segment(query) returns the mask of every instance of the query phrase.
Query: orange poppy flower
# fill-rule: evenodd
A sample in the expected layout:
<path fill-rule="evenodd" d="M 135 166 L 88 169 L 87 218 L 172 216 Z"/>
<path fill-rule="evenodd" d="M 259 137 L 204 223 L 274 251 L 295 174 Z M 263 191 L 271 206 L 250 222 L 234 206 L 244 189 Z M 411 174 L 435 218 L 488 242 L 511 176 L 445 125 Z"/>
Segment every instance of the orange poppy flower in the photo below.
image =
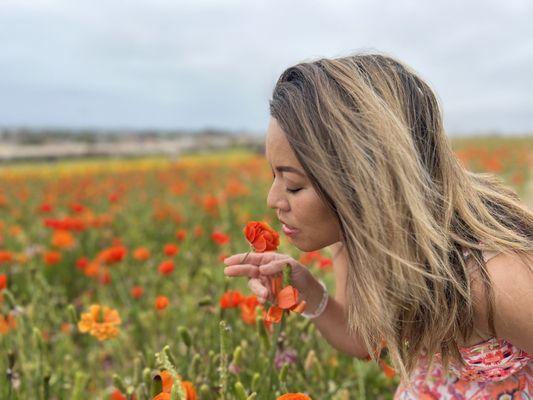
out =
<path fill-rule="evenodd" d="M 271 306 L 268 311 L 265 318 L 265 322 L 272 323 L 278 323 L 281 321 L 283 314 L 283 309 L 277 306 Z"/>
<path fill-rule="evenodd" d="M 97 261 L 90 261 L 83 271 L 86 276 L 91 277 L 97 277 L 100 273 L 100 263 Z"/>
<path fill-rule="evenodd" d="M 0 290 L 7 288 L 7 281 L 8 283 L 7 275 L 5 274 L 0 274 Z"/>
<path fill-rule="evenodd" d="M 17 225 L 14 225 L 10 227 L 9 232 L 11 235 L 16 236 L 21 235 L 23 231 L 21 227 Z"/>
<path fill-rule="evenodd" d="M 0 250 L 0 264 L 9 262 L 13 260 L 13 253 L 4 250 Z"/>
<path fill-rule="evenodd" d="M 396 374 L 396 373 L 395 369 L 390 366 L 386 361 L 380 358 L 382 350 L 387 346 L 387 342 L 383 339 L 382 339 L 379 346 L 375 349 L 375 357 L 378 358 L 378 363 L 386 377 L 391 378 L 393 378 Z M 365 360 L 369 361 L 373 359 L 372 358 L 369 354 L 365 359 Z"/>
<path fill-rule="evenodd" d="M 174 378 L 173 380 L 172 374 L 165 370 L 164 370 L 160 372 L 159 376 L 161 377 L 162 383 L 162 391 L 168 393 L 170 393 L 173 384 Z"/>
<path fill-rule="evenodd" d="M 249 194 L 249 189 L 240 181 L 235 178 L 230 178 L 226 186 L 225 191 L 227 197 L 229 198 L 233 198 Z"/>
<path fill-rule="evenodd" d="M 134 259 L 140 261 L 145 261 L 150 258 L 150 251 L 144 247 L 140 247 L 136 249 L 135 248 L 133 255 Z"/>
<path fill-rule="evenodd" d="M 279 245 L 279 234 L 269 226 L 266 222 L 258 221 L 249 221 L 243 231 L 246 238 L 256 253 L 257 252 L 274 251 Z"/>
<path fill-rule="evenodd" d="M 10 330 L 15 329 L 17 325 L 15 317 L 11 314 L 8 314 L 5 318 L 4 315 L 0 314 L 0 334 L 7 334 Z"/>
<path fill-rule="evenodd" d="M 244 322 L 248 324 L 256 324 L 256 308 L 259 303 L 257 298 L 254 294 L 243 298 L 239 305 L 241 312 L 241 317 Z"/>
<path fill-rule="evenodd" d="M 211 194 L 207 194 L 209 195 L 204 196 L 202 200 L 201 200 L 203 208 L 205 212 L 215 217 L 219 215 L 219 199 Z"/>
<path fill-rule="evenodd" d="M 169 300 L 168 297 L 161 295 L 159 296 L 157 296 L 155 302 L 155 308 L 158 310 L 162 310 L 166 309 L 169 304 Z"/>
<path fill-rule="evenodd" d="M 60 261 L 62 257 L 60 252 L 54 251 L 48 251 L 44 253 L 43 258 L 46 265 L 54 265 L 60 262 Z"/>
<path fill-rule="evenodd" d="M 170 394 L 174 381 L 173 377 L 168 371 L 164 370 L 159 373 L 162 381 L 162 392 L 156 396 L 151 400 L 161 400 L 170 399 Z M 186 398 L 183 400 L 197 400 L 197 394 L 192 382 L 188 381 L 181 381 L 182 388 L 186 395 Z M 163 395 L 169 395 L 167 397 Z"/>
<path fill-rule="evenodd" d="M 265 317 L 265 321 L 271 323 L 279 323 L 282 318 L 284 310 L 287 310 L 299 313 L 303 312 L 306 305 L 305 301 L 298 302 L 298 298 L 299 294 L 297 289 L 290 285 L 282 288 L 283 280 L 282 275 L 280 274 L 271 279 L 271 290 L 275 298 L 275 304 L 270 307 Z"/>
<path fill-rule="evenodd" d="M 71 232 L 67 230 L 55 230 L 53 234 L 52 241 L 52 245 L 59 248 L 69 248 L 73 246 L 75 242 L 75 240 Z"/>
<path fill-rule="evenodd" d="M 288 394 L 284 394 L 276 398 L 278 399 L 275 400 L 312 400 L 310 397 L 302 393 L 286 393 Z"/>
<path fill-rule="evenodd" d="M 83 313 L 82 312 L 81 319 L 78 323 L 78 329 L 83 333 L 87 332 L 96 337 L 101 341 L 109 339 L 118 335 L 119 331 L 117 326 L 121 323 L 121 320 L 117 310 L 110 308 L 110 307 L 94 304 L 89 307 L 89 312 Z"/>
<path fill-rule="evenodd" d="M 19 254 L 15 254 L 15 259 L 19 264 L 23 264 L 27 262 L 28 260 L 28 256 L 24 253 L 17 253 Z"/>
<path fill-rule="evenodd" d="M 70 334 L 72 330 L 72 324 L 67 322 L 65 322 L 60 325 L 60 331 L 65 334 Z"/>
<path fill-rule="evenodd" d="M 393 378 L 396 374 L 396 373 L 395 369 L 391 367 L 388 363 L 381 359 L 379 360 L 379 364 L 383 371 L 386 377 L 390 378 L 389 379 Z"/>

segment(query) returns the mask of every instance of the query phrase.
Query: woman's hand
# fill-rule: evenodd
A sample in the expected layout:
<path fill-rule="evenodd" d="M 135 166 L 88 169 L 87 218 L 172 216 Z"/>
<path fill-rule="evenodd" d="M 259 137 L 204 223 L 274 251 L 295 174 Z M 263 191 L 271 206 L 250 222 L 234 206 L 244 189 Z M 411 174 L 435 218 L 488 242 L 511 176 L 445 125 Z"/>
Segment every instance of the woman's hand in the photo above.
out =
<path fill-rule="evenodd" d="M 312 282 L 315 280 L 307 268 L 289 256 L 284 254 L 273 252 L 255 253 L 251 251 L 245 259 L 246 253 L 236 254 L 225 259 L 224 262 L 227 266 L 224 270 L 225 276 L 245 276 L 249 277 L 248 286 L 257 297 L 260 303 L 264 303 L 266 300 L 273 301 L 273 295 L 271 292 L 271 280 L 279 274 L 281 274 L 286 264 L 291 264 L 291 276 L 292 286 L 296 288 L 305 300 L 307 290 Z M 244 258 L 245 262 L 241 263 Z"/>

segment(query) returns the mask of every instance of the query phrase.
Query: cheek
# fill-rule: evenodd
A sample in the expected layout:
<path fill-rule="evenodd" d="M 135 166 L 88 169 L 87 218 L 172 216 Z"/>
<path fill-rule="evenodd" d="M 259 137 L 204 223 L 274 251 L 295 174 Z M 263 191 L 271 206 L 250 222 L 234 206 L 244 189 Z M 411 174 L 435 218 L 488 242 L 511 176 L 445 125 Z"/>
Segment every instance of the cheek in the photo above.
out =
<path fill-rule="evenodd" d="M 335 220 L 329 209 L 315 193 L 309 193 L 299 199 L 293 203 L 292 208 L 297 221 L 300 221 L 302 226 L 305 226 L 313 230 L 313 228 L 318 229 L 321 231 L 325 231 L 330 230 L 324 227 L 329 227 Z"/>

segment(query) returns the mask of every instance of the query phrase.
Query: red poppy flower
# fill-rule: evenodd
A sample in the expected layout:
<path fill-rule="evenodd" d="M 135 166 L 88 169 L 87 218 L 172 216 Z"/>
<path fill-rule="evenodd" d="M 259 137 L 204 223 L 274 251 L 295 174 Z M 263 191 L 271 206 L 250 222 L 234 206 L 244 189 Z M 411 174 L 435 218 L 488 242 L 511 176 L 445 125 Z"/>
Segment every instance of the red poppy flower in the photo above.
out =
<path fill-rule="evenodd" d="M 169 305 L 169 301 L 168 297 L 164 296 L 157 296 L 156 300 L 155 301 L 155 308 L 158 310 L 164 310 Z"/>
<path fill-rule="evenodd" d="M 312 400 L 310 397 L 304 394 L 300 393 L 286 393 L 288 394 L 284 394 L 276 398 L 276 400 Z"/>
<path fill-rule="evenodd" d="M 194 227 L 194 235 L 197 239 L 198 238 L 203 235 L 203 233 L 204 231 L 202 226 L 197 225 L 197 226 Z"/>
<path fill-rule="evenodd" d="M 76 262 L 76 266 L 78 269 L 83 271 L 89 264 L 89 259 L 86 257 L 81 257 L 83 258 L 79 258 Z"/>
<path fill-rule="evenodd" d="M 172 273 L 175 267 L 174 262 L 171 260 L 167 260 L 165 261 L 164 261 L 160 264 L 158 269 L 161 274 L 164 275 L 168 275 Z"/>
<path fill-rule="evenodd" d="M 110 400 L 127 400 L 127 397 L 123 395 L 121 391 L 119 389 L 115 389 L 111 394 L 110 396 Z"/>
<path fill-rule="evenodd" d="M 187 233 L 185 229 L 181 229 L 177 231 L 175 235 L 176 237 L 179 241 L 183 241 L 185 238 Z"/>
<path fill-rule="evenodd" d="M 279 323 L 282 318 L 284 309 L 285 310 L 301 313 L 305 310 L 306 302 L 302 300 L 303 301 L 298 302 L 299 293 L 297 289 L 290 285 L 282 288 L 283 280 L 282 276 L 279 275 L 271 280 L 271 290 L 275 298 L 275 304 L 270 307 L 265 318 L 265 322 L 275 323 Z"/>
<path fill-rule="evenodd" d="M 220 299 L 220 304 L 221 308 L 225 309 L 230 308 L 234 308 L 238 307 L 241 302 L 243 301 L 244 297 L 239 291 L 234 290 L 230 290 L 226 292 L 225 292 Z"/>
<path fill-rule="evenodd" d="M 256 308 L 259 303 L 258 299 L 255 295 L 251 295 L 243 298 L 239 305 L 241 312 L 241 317 L 244 322 L 251 325 L 256 323 Z"/>
<path fill-rule="evenodd" d="M 143 295 L 144 291 L 143 287 L 139 286 L 133 286 L 130 291 L 131 296 L 135 299 L 138 299 Z"/>
<path fill-rule="evenodd" d="M 216 243 L 219 245 L 222 245 L 227 243 L 230 241 L 230 237 L 222 232 L 214 231 L 211 235 L 211 239 Z"/>
<path fill-rule="evenodd" d="M 255 251 L 256 252 L 275 251 L 279 245 L 279 234 L 269 226 L 266 222 L 258 221 L 249 221 L 243 231 L 247 240 Z"/>
<path fill-rule="evenodd" d="M 102 262 L 106 264 L 110 264 L 117 263 L 123 260 L 127 252 L 126 246 L 119 245 L 115 245 L 110 247 L 99 252 L 97 259 Z"/>
<path fill-rule="evenodd" d="M 169 243 L 164 246 L 164 254 L 167 256 L 173 256 L 179 253 L 179 247 L 176 245 L 172 243 Z"/>

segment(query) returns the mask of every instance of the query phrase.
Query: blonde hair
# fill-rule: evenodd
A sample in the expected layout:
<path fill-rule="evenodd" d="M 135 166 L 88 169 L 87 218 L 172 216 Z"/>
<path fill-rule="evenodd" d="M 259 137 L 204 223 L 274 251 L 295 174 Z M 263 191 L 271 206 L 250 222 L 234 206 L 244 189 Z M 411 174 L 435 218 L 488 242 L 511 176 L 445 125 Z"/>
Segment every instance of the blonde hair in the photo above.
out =
<path fill-rule="evenodd" d="M 440 352 L 445 366 L 451 357 L 463 363 L 459 350 L 460 340 L 466 341 L 473 332 L 474 310 L 470 278 L 472 273 L 479 273 L 485 288 L 491 333 L 495 336 L 493 292 L 481 251 L 487 249 L 524 256 L 533 249 L 533 213 L 522 204 L 517 194 L 493 174 L 472 172 L 465 169 L 455 155 L 444 131 L 438 102 L 431 88 L 408 67 L 392 57 L 380 54 L 358 54 L 346 57 L 303 62 L 286 69 L 277 81 L 270 103 L 270 112 L 284 131 L 295 154 L 322 200 L 333 210 L 338 218 L 349 264 L 346 286 L 348 321 L 351 333 L 361 336 L 372 358 L 384 339 L 394 365 L 404 379 L 423 350 L 432 356 Z M 473 253 L 474 271 L 468 270 L 462 252 L 468 249 Z"/>

